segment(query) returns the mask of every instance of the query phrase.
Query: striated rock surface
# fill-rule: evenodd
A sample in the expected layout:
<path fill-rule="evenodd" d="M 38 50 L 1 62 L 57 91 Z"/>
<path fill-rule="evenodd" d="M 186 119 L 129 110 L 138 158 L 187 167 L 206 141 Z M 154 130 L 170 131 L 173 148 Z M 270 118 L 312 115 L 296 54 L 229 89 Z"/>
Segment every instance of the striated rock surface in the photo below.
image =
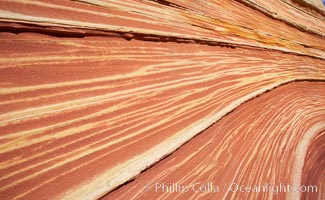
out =
<path fill-rule="evenodd" d="M 170 156 L 143 173 L 132 182 L 107 195 L 104 199 L 114 199 L 118 198 L 127 199 L 169 198 L 173 199 L 178 198 L 187 199 L 191 198 L 216 199 L 299 199 L 299 192 L 281 192 L 275 188 L 269 187 L 271 192 L 253 192 L 245 186 L 264 186 L 268 184 L 275 186 L 284 184 L 292 186 L 301 181 L 301 185 L 317 185 L 321 187 L 324 182 L 324 178 L 318 176 L 324 173 L 324 143 L 323 145 L 325 122 L 325 113 L 319 111 L 319 107 L 325 108 L 325 82 L 295 82 L 282 86 L 251 100 L 233 111 L 186 144 Z M 312 199 L 322 199 L 322 193 L 310 192 L 303 195 Z M 315 106 L 314 96 L 324 99 Z M 139 192 L 147 185 L 148 189 L 144 192 Z"/>
<path fill-rule="evenodd" d="M 118 1 L 104 0 L 57 1 L 41 0 L 30 1 L 6 0 L 0 3 L 0 199 L 94 199 L 102 197 L 106 199 L 200 199 L 298 199 L 323 199 L 325 194 L 324 147 L 325 115 L 325 14 L 321 1 L 285 0 L 236 0 L 218 1 L 194 0 L 186 1 L 134 0 Z M 317 185 L 318 192 L 280 192 L 276 195 L 271 192 L 236 192 L 223 190 L 234 183 L 245 186 L 266 184 Z M 156 188 L 157 183 L 189 185 L 199 182 L 203 184 L 213 183 L 221 187 L 220 192 L 196 192 L 192 190 L 185 193 L 163 191 Z"/>

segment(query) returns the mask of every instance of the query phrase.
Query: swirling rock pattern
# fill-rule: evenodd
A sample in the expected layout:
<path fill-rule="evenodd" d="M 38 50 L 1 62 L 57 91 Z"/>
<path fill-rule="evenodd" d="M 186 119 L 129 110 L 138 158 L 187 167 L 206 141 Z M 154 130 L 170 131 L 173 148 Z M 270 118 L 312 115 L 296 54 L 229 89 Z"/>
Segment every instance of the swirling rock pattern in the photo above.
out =
<path fill-rule="evenodd" d="M 316 158 L 324 155 L 318 154 L 324 149 L 320 139 L 324 136 L 325 117 L 324 108 L 321 112 L 320 107 L 325 108 L 324 83 L 295 82 L 277 88 L 250 101 L 239 107 L 190 141 L 180 149 L 139 176 L 132 182 L 107 195 L 113 199 L 117 197 L 140 199 L 152 198 L 157 199 L 181 197 L 185 199 L 193 198 L 220 199 L 268 199 L 270 193 L 264 192 L 235 192 L 236 184 L 246 186 L 263 185 L 267 183 L 285 183 L 294 185 L 301 174 L 303 160 L 306 156 L 305 172 L 302 174 L 307 177 L 302 179 L 304 184 L 309 181 L 308 185 L 320 185 L 324 178 L 317 175 L 324 173 L 323 163 L 313 163 L 317 162 L 324 162 L 322 158 Z M 177 192 L 167 192 L 167 186 L 164 193 L 161 184 L 167 185 L 171 183 L 178 183 L 183 186 L 197 184 L 195 189 L 185 193 Z M 199 185 L 208 185 L 209 183 L 222 184 L 219 192 L 199 192 Z M 295 193 L 277 193 L 275 199 L 298 199 Z M 151 190 L 139 193 L 148 182 L 156 183 Z M 323 100 L 318 102 L 319 107 L 315 107 L 313 97 L 320 95 Z M 306 144 L 316 144 L 310 146 L 308 152 Z M 316 196 L 317 193 L 310 193 Z"/>
<path fill-rule="evenodd" d="M 92 1 L 6 0 L 0 2 L 0 109 L 0 199 L 94 199 L 102 197 L 106 199 L 142 199 L 146 198 L 165 199 L 213 198 L 222 199 L 295 199 L 299 197 L 307 199 L 324 198 L 325 192 L 324 152 L 325 108 L 325 37 L 324 9 L 319 1 L 287 0 L 270 1 L 250 0 L 205 1 L 201 0 L 182 1 L 138 0 L 112 1 Z M 190 184 L 197 182 L 218 184 L 228 186 L 232 183 L 250 186 L 267 183 L 276 184 L 318 185 L 318 192 L 281 193 L 277 194 L 222 191 L 215 193 L 188 192 L 184 193 L 155 191 L 153 187 L 146 191 L 143 187 L 156 182 Z"/>

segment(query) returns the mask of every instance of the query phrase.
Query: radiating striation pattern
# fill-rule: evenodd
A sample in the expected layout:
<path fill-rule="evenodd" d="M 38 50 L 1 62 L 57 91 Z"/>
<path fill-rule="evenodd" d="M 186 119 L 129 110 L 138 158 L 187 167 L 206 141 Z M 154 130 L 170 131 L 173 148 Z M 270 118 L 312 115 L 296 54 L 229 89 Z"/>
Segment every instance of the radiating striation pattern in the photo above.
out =
<path fill-rule="evenodd" d="M 224 199 L 322 199 L 325 195 L 324 147 L 325 113 L 325 14 L 321 1 L 299 0 L 188 0 L 163 1 L 159 0 L 89 0 L 61 1 L 37 0 L 5 0 L 0 2 L 0 199 L 94 199 L 102 197 L 106 199 Z M 242 185 L 279 184 L 317 185 L 318 192 L 280 192 L 276 194 L 269 192 L 235 192 L 222 188 L 220 192 L 167 192 L 157 188 L 157 183 L 191 185 L 198 183 L 213 183 L 229 187 L 234 182 Z"/>

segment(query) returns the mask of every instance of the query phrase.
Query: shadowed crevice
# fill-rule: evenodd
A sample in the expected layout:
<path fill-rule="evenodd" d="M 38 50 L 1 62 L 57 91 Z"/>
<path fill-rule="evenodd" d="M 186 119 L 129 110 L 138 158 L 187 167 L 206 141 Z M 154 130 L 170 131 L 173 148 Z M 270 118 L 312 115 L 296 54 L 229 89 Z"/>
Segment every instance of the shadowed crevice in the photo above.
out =
<path fill-rule="evenodd" d="M 238 44 L 225 41 L 218 41 L 210 39 L 203 39 L 187 37 L 183 37 L 170 35 L 163 35 L 151 34 L 135 32 L 130 32 L 110 30 L 91 29 L 83 28 L 64 27 L 56 26 L 45 26 L 19 22 L 20 23 L 14 23 L 0 22 L 1 32 L 7 32 L 16 34 L 27 33 L 37 33 L 59 38 L 76 38 L 95 37 L 118 38 L 122 38 L 128 41 L 135 40 L 151 42 L 167 42 L 176 43 L 193 44 L 197 44 L 211 46 L 218 46 L 224 48 L 228 48 L 233 49 L 237 48 L 250 49 L 255 49 L 263 51 L 269 51 L 280 52 L 285 54 L 289 54 L 299 56 L 304 56 L 320 60 L 325 60 L 325 57 L 320 57 L 312 55 L 308 55 L 296 52 L 288 51 L 281 50 L 268 47 L 262 47 L 253 45 L 243 44 Z M 304 45 L 298 44 L 305 48 L 311 48 L 311 47 Z"/>

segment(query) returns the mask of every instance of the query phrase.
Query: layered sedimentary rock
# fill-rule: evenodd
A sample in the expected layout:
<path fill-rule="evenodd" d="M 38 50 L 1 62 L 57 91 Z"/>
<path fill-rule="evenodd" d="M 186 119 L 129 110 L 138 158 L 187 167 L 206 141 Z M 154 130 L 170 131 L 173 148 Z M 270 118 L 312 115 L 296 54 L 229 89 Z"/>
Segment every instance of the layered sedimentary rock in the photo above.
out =
<path fill-rule="evenodd" d="M 299 193 L 295 192 L 292 186 L 299 183 L 303 174 L 302 185 L 319 185 L 324 184 L 324 177 L 319 177 L 320 174 L 324 174 L 324 145 L 322 141 L 325 125 L 324 121 L 325 95 L 325 82 L 296 82 L 281 86 L 242 105 L 190 141 L 177 151 L 148 170 L 144 172 L 132 182 L 107 195 L 104 199 L 119 199 L 177 198 L 188 199 L 192 198 L 219 199 L 298 199 Z M 291 192 L 280 192 L 280 188 L 275 188 L 281 184 L 291 185 Z M 313 192 L 302 194 L 314 197 L 310 199 L 321 199 L 321 193 Z M 323 100 L 317 100 L 318 107 L 315 106 L 315 95 Z M 256 192 L 252 189 L 246 189 L 246 186 L 256 187 Z M 256 186 L 265 186 L 265 191 L 259 188 Z M 149 187 L 143 192 L 138 192 L 144 190 L 144 186 Z M 306 164 L 302 174 L 304 162 Z"/>
<path fill-rule="evenodd" d="M 144 188 L 148 183 L 152 186 L 157 182 L 190 184 L 198 181 L 203 183 L 212 182 L 228 186 L 234 182 L 244 185 L 255 185 L 267 182 L 274 185 L 280 183 L 318 185 L 318 193 L 279 193 L 276 198 L 324 198 L 324 122 L 325 39 L 324 8 L 318 6 L 320 2 L 300 1 L 202 1 L 142 1 L 138 0 L 118 1 L 50 1 L 46 0 L 30 1 L 11 0 L 0 2 L 0 77 L 1 81 L 0 96 L 0 198 L 11 199 L 57 198 L 62 199 L 95 199 L 103 196 L 107 199 L 117 199 L 153 197 L 174 199 L 179 198 L 272 198 L 272 193 L 242 193 L 238 192 L 202 193 L 187 192 L 186 194 L 158 192 Z"/>

